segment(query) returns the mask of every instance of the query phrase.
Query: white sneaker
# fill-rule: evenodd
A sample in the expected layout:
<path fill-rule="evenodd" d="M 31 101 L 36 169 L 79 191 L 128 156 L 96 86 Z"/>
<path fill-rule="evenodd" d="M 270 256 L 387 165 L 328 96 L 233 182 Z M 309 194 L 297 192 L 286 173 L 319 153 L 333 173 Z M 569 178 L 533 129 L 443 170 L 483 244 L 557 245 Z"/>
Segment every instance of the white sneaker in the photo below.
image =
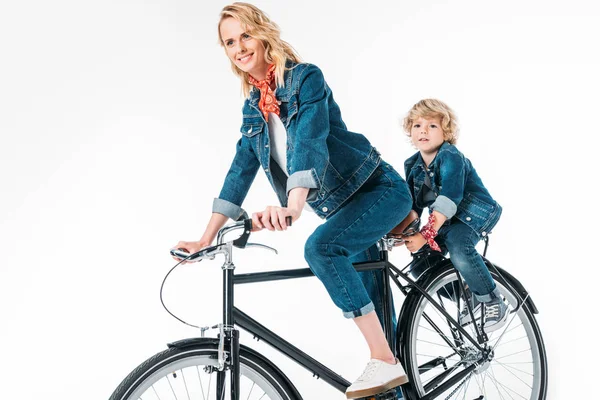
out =
<path fill-rule="evenodd" d="M 346 390 L 346 398 L 353 399 L 375 395 L 404 384 L 408 382 L 408 378 L 400 362 L 396 358 L 396 364 L 393 365 L 377 359 L 371 359 L 361 376 Z"/>

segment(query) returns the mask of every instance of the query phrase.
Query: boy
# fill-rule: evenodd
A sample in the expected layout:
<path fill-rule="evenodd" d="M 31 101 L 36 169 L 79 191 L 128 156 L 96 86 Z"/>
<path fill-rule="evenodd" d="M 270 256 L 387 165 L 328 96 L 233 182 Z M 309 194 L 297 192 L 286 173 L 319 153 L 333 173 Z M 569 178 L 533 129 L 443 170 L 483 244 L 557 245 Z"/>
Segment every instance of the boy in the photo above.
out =
<path fill-rule="evenodd" d="M 458 131 L 455 113 L 444 103 L 435 99 L 423 99 L 413 106 L 404 120 L 404 128 L 418 152 L 405 161 L 405 176 L 413 197 L 413 209 L 420 215 L 425 207 L 429 207 L 430 213 L 428 223 L 416 235 L 406 238 L 405 242 L 408 250 L 414 253 L 427 244 L 434 250 L 441 251 L 440 245 L 448 249 L 453 265 L 458 269 L 473 295 L 473 307 L 476 314 L 484 312 L 484 331 L 488 333 L 499 329 L 506 323 L 508 315 L 507 306 L 481 257 L 475 249 L 476 244 L 489 233 L 496 224 L 503 209 L 490 195 L 469 160 L 455 147 Z M 470 322 L 470 315 L 465 307 L 461 313 L 460 323 L 464 325 Z"/>

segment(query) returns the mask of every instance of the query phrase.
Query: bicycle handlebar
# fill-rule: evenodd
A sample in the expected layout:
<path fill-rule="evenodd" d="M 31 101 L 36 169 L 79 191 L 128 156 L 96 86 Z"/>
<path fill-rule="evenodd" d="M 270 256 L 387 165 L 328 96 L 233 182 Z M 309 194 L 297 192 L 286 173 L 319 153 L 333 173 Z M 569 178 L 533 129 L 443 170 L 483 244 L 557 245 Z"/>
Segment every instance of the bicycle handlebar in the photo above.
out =
<path fill-rule="evenodd" d="M 212 259 L 218 254 L 222 254 L 230 251 L 225 249 L 224 237 L 227 233 L 244 228 L 244 231 L 240 237 L 232 241 L 232 245 L 239 248 L 244 248 L 248 245 L 248 239 L 252 230 L 252 218 L 247 218 L 247 214 L 244 212 L 241 219 L 232 224 L 225 226 L 218 231 L 217 238 L 217 244 L 213 246 L 207 247 L 195 253 L 190 254 L 182 249 L 171 249 L 170 251 L 171 255 L 184 261 L 191 262 L 200 261 L 205 258 Z M 292 217 L 288 216 L 286 219 L 287 226 L 292 226 Z M 268 246 L 262 246 L 270 249 L 276 251 Z M 253 246 L 262 247 L 256 244 L 252 244 Z"/>

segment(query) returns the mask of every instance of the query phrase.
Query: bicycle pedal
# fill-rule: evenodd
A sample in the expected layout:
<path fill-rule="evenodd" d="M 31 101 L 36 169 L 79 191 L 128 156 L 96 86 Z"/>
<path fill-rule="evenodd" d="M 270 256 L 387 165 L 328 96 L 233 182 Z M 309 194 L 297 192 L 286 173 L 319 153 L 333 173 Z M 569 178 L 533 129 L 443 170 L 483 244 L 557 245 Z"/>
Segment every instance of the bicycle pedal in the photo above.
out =
<path fill-rule="evenodd" d="M 385 392 L 357 399 L 355 400 L 397 400 L 397 396 L 396 387 Z"/>

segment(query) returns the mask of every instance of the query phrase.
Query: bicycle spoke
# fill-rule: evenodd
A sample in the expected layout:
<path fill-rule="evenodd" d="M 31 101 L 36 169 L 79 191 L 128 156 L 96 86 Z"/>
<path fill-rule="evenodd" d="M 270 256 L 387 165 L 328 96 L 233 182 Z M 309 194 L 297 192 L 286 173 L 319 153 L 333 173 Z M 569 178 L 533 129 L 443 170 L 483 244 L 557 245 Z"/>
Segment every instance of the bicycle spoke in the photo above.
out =
<path fill-rule="evenodd" d="M 518 328 L 523 326 L 523 324 L 521 321 L 519 324 L 510 329 L 511 330 L 506 331 L 506 333 L 509 333 L 514 330 Z M 501 338 L 499 336 L 496 340 L 497 341 L 499 339 Z M 497 332 L 493 332 L 491 333 L 495 333 Z M 491 339 L 490 340 L 491 342 Z"/>
<path fill-rule="evenodd" d="M 503 358 L 509 357 L 514 355 L 523 353 L 531 350 L 530 348 L 525 350 L 524 350 L 514 353 L 500 357 L 495 357 L 494 360 L 505 359 Z"/>
<path fill-rule="evenodd" d="M 503 332 L 501 334 L 498 338 L 495 344 L 492 348 L 492 351 L 494 351 L 496 347 L 502 338 L 506 333 L 508 329 L 512 323 L 519 313 L 515 311 L 509 321 L 504 328 Z M 527 299 L 529 295 L 527 295 L 523 301 L 524 303 L 526 299 Z M 507 312 L 509 312 L 510 308 L 510 306 L 508 311 L 507 309 Z"/>
<path fill-rule="evenodd" d="M 250 399 L 250 396 L 255 386 L 255 385 L 254 381 L 253 383 L 248 394 L 247 400 Z"/>
<path fill-rule="evenodd" d="M 523 373 L 523 374 L 531 376 L 533 379 L 534 375 L 533 374 L 522 370 L 504 363 L 497 362 L 497 364 L 505 366 L 506 368 L 510 368 L 519 372 Z"/>
<path fill-rule="evenodd" d="M 188 400 L 191 400 L 189 392 L 187 385 L 187 383 L 185 379 L 185 375 L 183 374 L 183 370 L 180 370 L 181 375 L 184 383 L 184 385 Z"/>
<path fill-rule="evenodd" d="M 531 389 L 532 389 L 532 386 L 531 386 L 526 382 L 514 373 L 511 371 L 506 367 L 500 363 L 497 364 L 499 365 L 516 378 L 520 381 L 525 385 Z"/>
<path fill-rule="evenodd" d="M 467 384 L 465 388 L 465 392 L 463 396 L 463 400 L 467 399 L 466 398 L 466 394 L 467 396 L 468 389 L 470 385 L 472 377 L 471 378 L 472 374 L 471 374 L 468 379 Z"/>
<path fill-rule="evenodd" d="M 419 342 L 422 342 L 437 346 L 447 348 L 445 347 L 449 347 L 447 345 L 436 343 L 429 341 L 421 339 L 418 339 Z"/>
<path fill-rule="evenodd" d="M 517 341 L 518 340 L 523 339 L 527 339 L 527 337 L 526 335 L 518 338 L 507 341 L 504 341 L 503 343 L 496 346 L 494 347 L 497 348 L 498 348 Z"/>
<path fill-rule="evenodd" d="M 168 382 L 172 392 L 175 399 L 176 400 L 178 400 L 178 396 L 176 395 L 170 380 L 169 377 L 169 375 L 167 375 L 167 382 Z"/>
<path fill-rule="evenodd" d="M 434 356 L 426 354 L 421 353 L 417 353 L 418 356 L 429 357 L 433 359 L 437 358 L 439 356 Z M 453 354 L 451 355 L 443 358 L 445 359 L 452 360 L 452 358 L 451 357 L 455 355 Z M 462 360 L 457 360 L 459 361 L 463 360 L 461 359 Z"/>
<path fill-rule="evenodd" d="M 453 338 L 451 340 L 449 337 L 445 335 L 443 331 L 434 324 L 432 320 L 430 320 L 428 316 L 424 313 L 424 316 L 426 319 L 434 329 L 434 332 L 438 334 L 448 345 L 450 347 L 456 352 L 459 353 L 459 349 L 451 342 L 456 339 Z M 461 342 L 460 345 L 464 345 L 464 342 Z M 459 341 L 461 340 L 456 340 Z"/>
<path fill-rule="evenodd" d="M 206 398 L 204 394 L 204 389 L 202 384 L 202 380 L 200 375 L 199 368 L 197 365 L 196 368 L 200 385 L 201 389 L 202 397 L 203 395 L 203 400 L 206 400 Z"/>
<path fill-rule="evenodd" d="M 501 383 L 502 382 L 497 381 L 498 383 L 511 398 L 511 399 L 515 399 L 514 398 L 510 393 L 511 392 L 516 395 L 520 398 L 527 400 L 529 399 L 518 393 L 509 386 Z"/>
<path fill-rule="evenodd" d="M 496 390 L 500 396 L 501 399 L 504 399 L 504 397 L 500 390 L 500 388 L 498 385 L 498 383 L 493 373 L 493 371 L 491 372 L 486 371 L 485 373 L 486 375 L 492 383 L 496 389 Z"/>
<path fill-rule="evenodd" d="M 213 374 L 211 374 L 213 373 L 209 374 L 209 380 L 208 389 L 207 396 L 211 395 L 210 394 L 210 390 L 212 381 L 212 378 Z"/>
<path fill-rule="evenodd" d="M 427 388 L 428 384 L 435 380 L 442 374 L 446 374 L 447 378 L 451 376 L 453 372 L 455 372 L 457 368 L 461 366 L 462 364 L 463 363 L 459 362 L 452 367 L 429 379 L 425 381 L 423 386 Z"/>

